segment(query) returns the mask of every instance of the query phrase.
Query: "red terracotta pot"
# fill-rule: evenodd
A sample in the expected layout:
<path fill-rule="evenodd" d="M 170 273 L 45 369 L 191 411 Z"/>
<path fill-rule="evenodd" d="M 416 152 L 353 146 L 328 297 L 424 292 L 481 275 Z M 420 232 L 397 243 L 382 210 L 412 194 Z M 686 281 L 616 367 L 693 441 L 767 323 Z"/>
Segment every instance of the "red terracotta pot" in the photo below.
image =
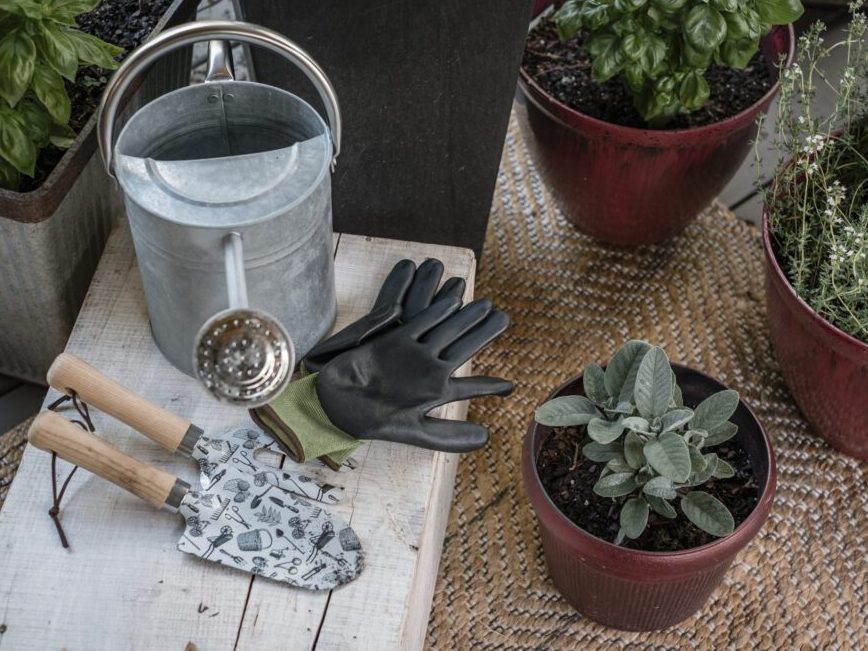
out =
<path fill-rule="evenodd" d="M 571 605 L 588 618 L 618 629 L 640 631 L 662 629 L 680 622 L 701 608 L 723 577 L 737 553 L 753 539 L 767 518 L 773 502 L 776 484 L 776 468 L 771 444 L 763 428 L 747 405 L 741 401 L 732 419 L 740 428 L 735 440 L 747 451 L 760 491 L 760 498 L 754 510 L 731 534 L 706 545 L 678 552 L 651 552 L 629 549 L 609 543 L 586 532 L 564 516 L 552 502 L 542 485 L 536 467 L 536 461 L 542 442 L 551 429 L 531 421 L 523 444 L 522 469 L 524 483 L 538 520 L 548 571 L 556 587 Z M 687 405 L 693 407 L 710 394 L 727 388 L 715 380 L 689 368 L 672 364 Z M 578 376 L 557 389 L 550 397 L 583 394 L 582 377 Z"/>
<path fill-rule="evenodd" d="M 542 175 L 565 216 L 579 230 L 599 240 L 620 245 L 635 245 L 659 242 L 678 234 L 718 195 L 744 161 L 756 132 L 756 120 L 759 114 L 766 111 L 778 89 L 778 83 L 751 107 L 724 121 L 692 129 L 654 130 L 619 126 L 587 116 L 561 103 L 548 94 L 522 69 L 519 80 L 519 98 L 525 109 L 517 112 L 523 132 Z M 760 43 L 773 74 L 778 75 L 774 65 L 783 53 L 791 63 L 795 38 L 792 26 L 774 28 Z"/>
<path fill-rule="evenodd" d="M 827 442 L 844 453 L 862 460 L 868 460 L 868 344 L 847 334 L 824 319 L 797 295 L 775 257 L 770 238 L 768 216 L 765 212 L 763 219 L 763 243 L 767 265 L 766 284 L 767 308 L 771 342 L 786 382 L 796 402 L 807 420 Z"/>

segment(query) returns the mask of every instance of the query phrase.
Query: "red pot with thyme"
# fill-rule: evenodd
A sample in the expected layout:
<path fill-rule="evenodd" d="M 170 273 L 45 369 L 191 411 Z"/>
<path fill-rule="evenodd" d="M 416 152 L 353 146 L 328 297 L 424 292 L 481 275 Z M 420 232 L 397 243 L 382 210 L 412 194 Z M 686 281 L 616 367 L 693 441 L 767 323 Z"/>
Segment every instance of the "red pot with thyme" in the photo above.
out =
<path fill-rule="evenodd" d="M 668 363 L 661 350 L 640 342 L 629 342 L 604 369 L 594 364 L 553 392 L 527 429 L 522 454 L 522 477 L 538 521 L 549 576 L 566 600 L 585 616 L 613 628 L 638 631 L 662 629 L 677 624 L 700 609 L 720 582 L 735 557 L 757 534 L 771 510 L 776 484 L 775 462 L 769 438 L 748 406 L 716 380 L 684 366 Z M 579 426 L 544 425 L 539 422 L 585 422 Z"/>
<path fill-rule="evenodd" d="M 777 63 L 782 56 L 791 62 L 795 33 L 790 25 L 773 27 L 760 41 L 760 28 L 750 33 L 742 50 L 716 38 L 707 42 L 712 46 L 696 58 L 671 64 L 678 69 L 667 78 L 655 68 L 664 68 L 691 47 L 681 45 L 689 35 L 704 43 L 706 30 L 692 29 L 695 24 L 724 26 L 716 33 L 727 39 L 726 21 L 743 21 L 741 16 L 711 8 L 712 3 L 682 3 L 673 16 L 684 16 L 684 37 L 678 30 L 660 29 L 650 38 L 645 31 L 627 34 L 618 27 L 620 20 L 610 15 L 600 25 L 596 15 L 585 17 L 582 28 L 563 50 L 552 54 L 561 60 L 555 66 L 544 60 L 550 53 L 542 53 L 542 61 L 533 61 L 533 40 L 548 29 L 550 44 L 555 29 L 545 14 L 533 25 L 519 79 L 519 122 L 542 176 L 563 213 L 577 229 L 597 239 L 622 246 L 661 242 L 679 233 L 717 196 L 736 172 L 750 150 L 757 117 L 767 110 L 777 91 Z M 582 83 L 576 100 L 596 102 L 594 111 L 603 118 L 575 108 L 567 86 Z M 756 76 L 769 80 L 738 105 L 735 100 Z M 743 78 L 737 67 L 711 66 L 712 58 L 728 60 L 753 72 Z M 618 57 L 633 63 L 631 56 L 650 57 L 648 64 L 629 68 Z M 714 19 L 701 24 L 692 19 L 696 12 L 709 12 Z M 569 70 L 549 79 L 547 70 L 559 66 Z M 604 2 L 575 3 L 589 12 Z M 777 19 L 789 23 L 799 12 L 782 13 Z M 628 107 L 610 118 L 613 108 L 626 103 Z M 639 113 L 628 113 L 631 95 Z M 758 42 L 762 57 L 750 60 Z M 636 50 L 618 55 L 629 42 Z M 586 45 L 589 56 L 573 55 L 572 50 L 581 53 Z M 777 17 L 771 16 L 761 24 L 766 27 Z M 710 91 L 705 76 L 715 79 Z M 592 83 L 600 76 L 606 77 L 605 83 Z M 725 110 L 707 103 L 710 98 Z M 595 79 L 586 80 L 590 68 Z M 605 52 L 618 51 L 607 59 Z M 569 1 L 558 15 L 569 9 Z M 604 11 L 615 12 L 611 5 Z"/>

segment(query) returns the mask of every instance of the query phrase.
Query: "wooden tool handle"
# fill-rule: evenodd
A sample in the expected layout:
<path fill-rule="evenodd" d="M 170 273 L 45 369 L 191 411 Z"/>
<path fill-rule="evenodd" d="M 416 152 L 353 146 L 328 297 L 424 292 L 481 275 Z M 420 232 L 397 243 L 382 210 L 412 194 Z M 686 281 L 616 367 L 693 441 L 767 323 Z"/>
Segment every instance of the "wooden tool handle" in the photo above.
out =
<path fill-rule="evenodd" d="M 155 442 L 172 452 L 176 451 L 191 425 L 190 421 L 159 407 L 109 378 L 83 360 L 69 353 L 61 353 L 54 361 L 48 371 L 47 378 L 50 386 L 65 394 L 69 395 L 74 391 L 87 403 L 110 415 L 145 435 Z"/>
<path fill-rule="evenodd" d="M 176 477 L 130 456 L 57 414 L 49 411 L 39 414 L 34 420 L 28 432 L 28 441 L 36 447 L 49 452 L 54 452 L 60 457 L 85 469 L 111 482 L 159 508 L 164 505 L 176 482 Z"/>

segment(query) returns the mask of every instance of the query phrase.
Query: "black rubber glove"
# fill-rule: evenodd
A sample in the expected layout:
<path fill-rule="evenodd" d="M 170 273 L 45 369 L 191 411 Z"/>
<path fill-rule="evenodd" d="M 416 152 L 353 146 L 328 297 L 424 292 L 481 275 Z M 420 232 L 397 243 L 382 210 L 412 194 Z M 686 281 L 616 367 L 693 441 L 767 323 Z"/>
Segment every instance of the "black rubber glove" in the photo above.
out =
<path fill-rule="evenodd" d="M 323 365 L 338 355 L 361 344 L 370 338 L 402 322 L 410 319 L 428 307 L 432 302 L 447 298 L 462 298 L 465 290 L 465 280 L 458 277 L 449 278 L 435 295 L 444 270 L 442 262 L 436 259 L 425 260 L 418 268 L 411 260 L 404 259 L 396 264 L 385 280 L 370 313 L 315 346 L 302 361 L 309 373 L 319 371 Z"/>
<path fill-rule="evenodd" d="M 431 409 L 447 403 L 489 395 L 508 395 L 513 389 L 512 383 L 504 379 L 488 377 L 451 378 L 454 371 L 504 331 L 509 326 L 509 318 L 503 311 L 492 309 L 491 302 L 485 299 L 475 301 L 460 309 L 460 298 L 450 297 L 435 302 L 412 319 L 334 358 L 323 366 L 316 379 L 316 393 L 325 415 L 338 428 L 356 438 L 399 442 L 430 449 L 452 452 L 465 452 L 484 446 L 489 438 L 489 431 L 479 424 L 433 418 L 426 415 Z"/>

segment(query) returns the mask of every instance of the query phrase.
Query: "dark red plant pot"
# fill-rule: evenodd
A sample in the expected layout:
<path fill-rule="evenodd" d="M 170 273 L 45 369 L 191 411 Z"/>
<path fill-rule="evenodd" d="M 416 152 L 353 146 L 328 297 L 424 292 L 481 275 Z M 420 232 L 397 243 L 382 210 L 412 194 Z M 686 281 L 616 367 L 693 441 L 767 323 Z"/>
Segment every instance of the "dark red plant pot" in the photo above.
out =
<path fill-rule="evenodd" d="M 522 68 L 519 80 L 519 98 L 525 109 L 517 112 L 523 132 L 542 176 L 565 216 L 579 230 L 599 240 L 618 245 L 635 245 L 659 242 L 678 234 L 719 194 L 741 165 L 750 150 L 750 142 L 755 137 L 757 116 L 766 111 L 778 89 L 777 83 L 755 104 L 734 116 L 717 123 L 691 129 L 655 130 L 619 126 L 587 116 L 559 102 L 545 91 Z M 792 62 L 795 37 L 792 26 L 774 28 L 760 43 L 774 77 L 778 75 L 775 65 L 783 54 Z"/>
<path fill-rule="evenodd" d="M 523 443 L 522 468 L 524 483 L 538 520 L 548 571 L 556 587 L 571 605 L 588 618 L 618 629 L 640 631 L 663 629 L 682 621 L 700 609 L 720 582 L 734 558 L 756 535 L 767 518 L 773 502 L 776 484 L 776 467 L 770 440 L 749 407 L 741 401 L 732 419 L 740 428 L 735 440 L 747 451 L 760 491 L 760 497 L 754 510 L 731 534 L 706 545 L 678 552 L 651 552 L 629 549 L 607 542 L 588 533 L 573 523 L 554 505 L 542 485 L 536 467 L 536 461 L 542 442 L 551 429 L 531 421 Z M 708 395 L 727 388 L 713 379 L 688 367 L 672 364 L 687 405 L 694 407 Z M 583 395 L 582 377 L 578 375 L 548 396 Z"/>
<path fill-rule="evenodd" d="M 766 286 L 767 308 L 771 342 L 786 382 L 792 395 L 806 419 L 827 442 L 844 453 L 862 460 L 868 460 L 868 344 L 847 334 L 824 319 L 797 295 L 779 264 L 772 247 L 767 212 L 763 218 L 763 243 L 767 265 Z"/>

